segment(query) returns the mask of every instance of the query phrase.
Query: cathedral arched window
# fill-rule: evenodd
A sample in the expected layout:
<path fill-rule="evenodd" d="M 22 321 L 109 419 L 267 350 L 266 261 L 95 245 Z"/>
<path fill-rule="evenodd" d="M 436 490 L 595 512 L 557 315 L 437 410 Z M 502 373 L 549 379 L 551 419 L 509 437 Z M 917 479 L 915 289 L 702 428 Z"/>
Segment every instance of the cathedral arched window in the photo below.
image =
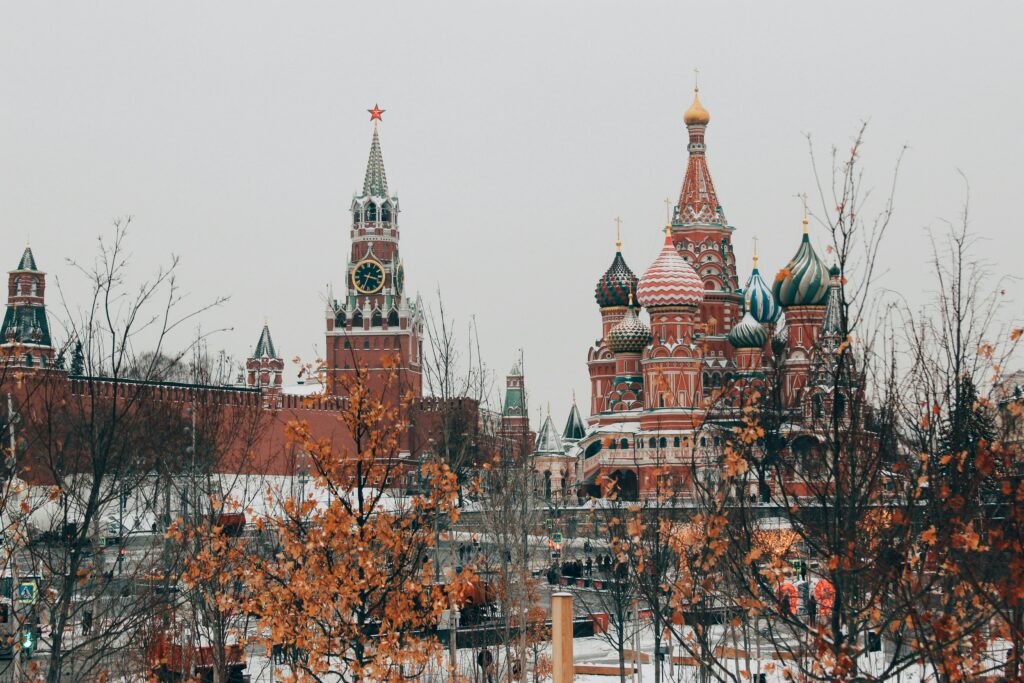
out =
<path fill-rule="evenodd" d="M 617 442 L 613 439 L 610 444 L 610 448 L 612 449 L 616 449 L 617 447 Z"/>
<path fill-rule="evenodd" d="M 674 448 L 679 448 L 681 444 L 681 440 L 679 436 L 675 436 L 677 437 L 674 437 L 673 444 Z"/>
<path fill-rule="evenodd" d="M 620 444 L 621 449 L 628 449 L 628 441 L 626 438 L 622 438 Z"/>
<path fill-rule="evenodd" d="M 711 386 L 711 382 L 709 373 L 706 372 L 702 374 L 703 387 L 709 387 Z"/>
<path fill-rule="evenodd" d="M 835 410 L 837 414 L 841 417 L 846 417 L 846 398 L 844 394 L 838 393 L 835 397 Z"/>
<path fill-rule="evenodd" d="M 663 449 L 668 447 L 667 446 L 667 438 L 665 437 L 661 437 L 659 441 L 659 447 Z"/>
<path fill-rule="evenodd" d="M 716 373 L 712 375 L 712 387 L 717 388 L 721 386 L 721 376 Z"/>
<path fill-rule="evenodd" d="M 650 437 L 648 441 L 648 448 L 652 448 L 650 449 L 656 448 L 656 440 L 654 437 Z"/>
<path fill-rule="evenodd" d="M 823 406 L 823 402 L 821 394 L 815 394 L 812 398 L 812 417 L 819 418 L 823 417 L 824 411 Z"/>
<path fill-rule="evenodd" d="M 31 278 L 31 296 L 38 296 L 38 290 L 39 282 L 37 278 Z"/>

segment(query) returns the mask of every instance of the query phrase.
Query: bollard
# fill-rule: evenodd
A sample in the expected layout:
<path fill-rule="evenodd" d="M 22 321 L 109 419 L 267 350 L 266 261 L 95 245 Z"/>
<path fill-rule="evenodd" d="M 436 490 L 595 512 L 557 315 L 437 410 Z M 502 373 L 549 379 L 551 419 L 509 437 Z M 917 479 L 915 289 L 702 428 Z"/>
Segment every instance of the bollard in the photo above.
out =
<path fill-rule="evenodd" d="M 572 683 L 574 676 L 573 645 L 573 599 L 570 593 L 560 592 L 552 595 L 551 602 L 553 683 Z"/>

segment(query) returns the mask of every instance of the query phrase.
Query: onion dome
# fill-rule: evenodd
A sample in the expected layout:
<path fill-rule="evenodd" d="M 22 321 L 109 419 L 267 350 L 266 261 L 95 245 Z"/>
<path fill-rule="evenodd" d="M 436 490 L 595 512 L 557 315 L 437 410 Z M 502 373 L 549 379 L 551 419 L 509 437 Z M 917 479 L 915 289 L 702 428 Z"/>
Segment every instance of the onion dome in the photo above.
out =
<path fill-rule="evenodd" d="M 638 318 L 630 296 L 628 308 L 622 320 L 609 331 L 606 340 L 611 350 L 615 353 L 639 353 L 651 342 L 652 336 L 649 327 Z"/>
<path fill-rule="evenodd" d="M 729 333 L 727 337 L 731 345 L 737 349 L 748 348 L 762 348 L 768 340 L 769 336 L 766 328 L 751 315 L 748 311 L 738 324 L 737 323 Z"/>
<path fill-rule="evenodd" d="M 636 291 L 638 279 L 627 265 L 622 256 L 621 251 L 618 247 L 615 256 L 610 266 L 597 283 L 595 290 L 595 297 L 598 304 L 601 308 L 626 306 L 631 295 Z"/>
<path fill-rule="evenodd" d="M 774 324 L 781 313 L 781 308 L 769 288 L 760 275 L 758 267 L 758 258 L 755 252 L 753 269 L 743 291 L 743 311 L 752 316 L 757 322 L 767 324 Z"/>
<path fill-rule="evenodd" d="M 637 289 L 637 299 L 642 306 L 650 307 L 686 305 L 697 305 L 703 300 L 704 290 L 703 282 L 692 267 L 678 252 L 673 243 L 671 235 L 671 226 L 666 226 L 666 236 L 662 251 L 640 279 Z"/>
<path fill-rule="evenodd" d="M 796 306 L 822 306 L 828 297 L 828 269 L 811 246 L 807 230 L 808 222 L 806 216 L 803 222 L 804 232 L 800 246 L 797 252 L 784 269 L 779 272 L 774 283 L 774 295 L 779 304 L 785 308 Z"/>
<path fill-rule="evenodd" d="M 694 100 L 690 107 L 684 114 L 684 122 L 687 126 L 694 125 L 707 125 L 710 120 L 710 114 L 702 105 L 699 99 L 699 88 L 694 87 Z"/>

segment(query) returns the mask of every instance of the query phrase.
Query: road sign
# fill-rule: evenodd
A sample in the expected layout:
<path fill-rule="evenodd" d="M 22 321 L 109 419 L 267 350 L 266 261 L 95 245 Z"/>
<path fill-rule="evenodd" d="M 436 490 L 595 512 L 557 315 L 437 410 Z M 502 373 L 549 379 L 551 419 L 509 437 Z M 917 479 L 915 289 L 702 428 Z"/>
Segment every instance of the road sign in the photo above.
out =
<path fill-rule="evenodd" d="M 563 541 L 563 537 L 561 532 L 559 531 L 560 532 L 555 532 L 553 535 L 553 542 L 556 543 L 560 543 Z"/>
<path fill-rule="evenodd" d="M 16 599 L 18 603 L 25 604 L 35 604 L 38 599 L 38 588 L 37 583 L 33 580 L 28 581 L 22 581 L 18 586 L 16 590 Z"/>

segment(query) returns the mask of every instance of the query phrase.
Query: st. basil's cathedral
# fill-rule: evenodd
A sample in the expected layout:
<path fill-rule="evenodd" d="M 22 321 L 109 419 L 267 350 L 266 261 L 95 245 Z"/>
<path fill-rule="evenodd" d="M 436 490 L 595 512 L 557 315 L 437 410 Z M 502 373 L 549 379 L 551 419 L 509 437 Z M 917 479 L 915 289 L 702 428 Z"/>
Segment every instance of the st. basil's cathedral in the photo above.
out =
<path fill-rule="evenodd" d="M 755 250 L 752 269 L 741 289 L 733 244 L 734 227 L 728 223 L 708 166 L 705 137 L 710 118 L 695 87 L 693 103 L 685 113 L 689 157 L 681 191 L 665 233 L 663 248 L 639 278 L 626 263 L 618 240 L 611 264 L 598 281 L 594 292 L 601 318 L 599 335 L 586 354 L 591 387 L 590 414 L 583 429 L 574 403 L 560 440 L 549 417 L 541 428 L 535 460 L 552 497 L 574 490 L 579 496 L 631 499 L 653 494 L 659 476 L 674 478 L 673 493 L 693 493 L 693 478 L 715 472 L 723 427 L 728 429 L 729 388 L 744 384 L 759 388 L 768 376 L 780 385 L 782 406 L 794 434 L 844 396 L 831 397 L 832 383 L 818 370 L 846 337 L 842 330 L 840 271 L 826 266 L 809 241 L 807 216 L 797 252 L 769 286 L 761 275 Z"/>

